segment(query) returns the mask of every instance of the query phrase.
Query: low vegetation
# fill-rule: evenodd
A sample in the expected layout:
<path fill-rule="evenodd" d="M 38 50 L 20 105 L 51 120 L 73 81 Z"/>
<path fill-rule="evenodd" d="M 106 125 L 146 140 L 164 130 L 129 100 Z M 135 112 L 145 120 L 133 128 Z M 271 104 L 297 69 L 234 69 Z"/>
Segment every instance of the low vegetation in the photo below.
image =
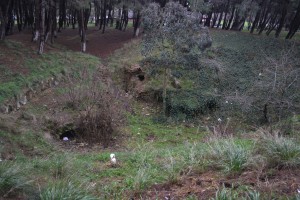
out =
<path fill-rule="evenodd" d="M 54 73 L 64 71 L 68 72 L 59 86 L 41 92 L 35 101 L 31 102 L 20 110 L 9 115 L 0 115 L 0 154 L 0 198 L 49 199 L 162 199 L 175 197 L 181 199 L 270 199 L 274 198 L 291 199 L 298 199 L 300 155 L 299 130 L 300 120 L 297 109 L 291 114 L 284 114 L 281 119 L 262 123 L 261 128 L 257 127 L 264 113 L 261 108 L 254 112 L 231 97 L 237 86 L 242 91 L 249 95 L 249 84 L 259 75 L 263 58 L 258 56 L 257 49 L 241 43 L 249 41 L 262 49 L 268 49 L 270 42 L 280 49 L 282 41 L 268 38 L 257 38 L 241 33 L 212 31 L 214 43 L 212 48 L 203 53 L 204 58 L 199 69 L 183 69 L 177 66 L 169 73 L 180 81 L 180 89 L 172 86 L 172 79 L 168 80 L 167 107 L 167 117 L 161 115 L 161 78 L 155 69 L 141 67 L 146 77 L 142 83 L 145 90 L 140 93 L 129 90 L 127 94 L 122 91 L 124 65 L 130 66 L 142 61 L 143 57 L 139 53 L 139 41 L 134 41 L 118 51 L 106 61 L 109 71 L 95 57 L 71 52 L 52 52 L 31 60 L 32 64 L 28 65 L 29 73 L 20 81 L 10 72 L 5 79 L 1 77 L 1 98 L 6 99 L 10 98 L 29 82 L 52 76 L 51 70 L 55 69 Z M 54 63 L 54 68 L 32 69 L 37 62 L 46 62 L 45 67 Z M 62 134 L 72 130 L 75 137 L 67 141 L 62 141 Z M 25 111 L 34 115 L 38 120 L 26 120 L 21 114 Z M 111 164 L 110 153 L 116 154 L 117 164 Z M 19 88 L 8 89 L 7 84 L 17 84 Z M 139 97 L 154 91 L 155 95 L 145 98 Z M 275 112 L 269 112 L 267 118 L 275 116 Z M 291 93 L 299 94 L 293 85 Z M 19 54 L 27 56 L 25 48 Z M 281 52 L 272 50 L 274 57 Z M 134 95 L 144 100 L 136 101 Z M 5 42 L 15 43 L 7 39 Z M 110 79 L 111 74 L 115 82 Z M 296 106 L 298 101 L 293 101 Z"/>

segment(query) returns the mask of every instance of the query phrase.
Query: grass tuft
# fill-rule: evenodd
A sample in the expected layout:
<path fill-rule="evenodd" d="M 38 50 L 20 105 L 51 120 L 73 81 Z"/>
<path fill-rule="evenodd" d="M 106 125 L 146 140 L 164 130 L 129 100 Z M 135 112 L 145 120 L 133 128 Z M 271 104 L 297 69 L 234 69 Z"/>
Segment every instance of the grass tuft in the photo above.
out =
<path fill-rule="evenodd" d="M 209 164 L 210 165 L 222 169 L 227 172 L 240 172 L 244 169 L 245 169 L 249 162 L 249 159 L 251 155 L 251 149 L 248 147 L 242 144 L 237 144 L 233 139 L 230 139 L 226 140 L 220 140 L 212 141 L 209 145 L 208 150 L 207 148 L 207 153 Z"/>
<path fill-rule="evenodd" d="M 277 134 L 264 133 L 264 134 L 260 140 L 257 145 L 259 146 L 262 151 L 263 155 L 267 158 L 268 162 L 269 167 L 288 167 L 286 168 L 295 167 L 299 167 L 300 165 L 300 145 L 297 143 L 291 138 L 280 136 Z"/>
<path fill-rule="evenodd" d="M 19 194 L 21 194 L 21 192 L 25 192 L 29 195 L 31 193 L 30 189 L 31 189 L 30 183 L 33 181 L 28 181 L 23 174 L 21 169 L 19 166 L 9 163 L 6 161 L 0 163 L 0 196 L 2 197 L 6 197 L 13 196 Z"/>
<path fill-rule="evenodd" d="M 70 181 L 69 181 L 63 180 L 65 181 L 61 181 L 50 184 L 44 189 L 41 191 L 40 195 L 40 199 L 43 200 L 63 200 L 61 199 L 68 200 L 96 200 L 96 198 L 89 194 L 90 188 L 85 187 L 83 184 L 77 184 Z"/>

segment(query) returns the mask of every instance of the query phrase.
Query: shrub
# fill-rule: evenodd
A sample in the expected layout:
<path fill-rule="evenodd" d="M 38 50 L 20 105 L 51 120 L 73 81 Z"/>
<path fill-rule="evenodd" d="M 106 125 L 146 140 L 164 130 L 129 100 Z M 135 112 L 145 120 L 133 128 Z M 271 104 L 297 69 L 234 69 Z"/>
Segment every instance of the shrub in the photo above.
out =
<path fill-rule="evenodd" d="M 209 144 L 207 155 L 208 156 L 209 164 L 218 168 L 220 168 L 226 171 L 227 172 L 239 172 L 243 170 L 248 164 L 249 158 L 251 155 L 251 150 L 247 147 L 241 144 L 239 144 L 235 143 L 232 139 L 227 139 L 229 140 L 224 140 L 220 141 L 220 140 L 213 141 Z"/>
<path fill-rule="evenodd" d="M 40 195 L 40 199 L 43 200 L 95 200 L 96 198 L 88 194 L 90 190 L 90 189 L 86 187 L 85 188 L 83 184 L 77 184 L 70 181 L 67 181 L 63 180 L 65 181 L 56 182 L 49 185 L 46 188 L 41 191 Z"/>
<path fill-rule="evenodd" d="M 118 127 L 124 123 L 124 116 L 123 107 L 125 100 L 124 96 L 118 89 L 113 87 L 109 81 L 105 79 L 106 74 L 102 74 L 101 69 L 97 69 L 97 71 L 91 71 L 84 69 L 76 76 L 70 77 L 71 88 L 67 94 L 67 104 L 80 115 L 75 122 L 75 126 L 78 127 L 77 132 L 78 137 L 88 142 L 93 143 L 98 142 L 108 146 L 112 139 L 114 134 L 118 132 Z"/>

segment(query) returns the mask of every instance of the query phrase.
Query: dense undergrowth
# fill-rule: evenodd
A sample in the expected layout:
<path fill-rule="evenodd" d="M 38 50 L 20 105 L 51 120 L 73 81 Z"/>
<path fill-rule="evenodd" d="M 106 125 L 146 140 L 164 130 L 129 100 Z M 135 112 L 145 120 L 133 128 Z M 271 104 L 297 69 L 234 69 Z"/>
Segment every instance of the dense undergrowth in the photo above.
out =
<path fill-rule="evenodd" d="M 253 80 L 250 75 L 256 76 L 262 59 L 257 49 L 267 49 L 274 44 L 278 50 L 282 48 L 282 41 L 267 38 L 264 42 L 251 36 L 232 32 L 212 32 L 215 43 L 212 49 L 206 52 L 206 60 L 199 69 L 179 70 L 172 70 L 171 74 L 181 80 L 181 89 L 178 90 L 169 85 L 169 113 L 171 117 L 167 119 L 160 115 L 160 104 L 132 100 L 131 109 L 127 114 L 127 125 L 120 130 L 121 135 L 113 135 L 115 144 L 104 149 L 94 149 L 92 144 L 81 149 L 82 143 L 65 143 L 55 140 L 50 142 L 44 138 L 45 124 L 37 124 L 42 127 L 27 123 L 17 117 L 11 119 L 16 121 L 14 128 L 0 131 L 0 159 L 0 196 L 9 199 L 19 198 L 28 199 L 130 199 L 165 199 L 157 188 L 162 188 L 166 185 L 171 187 L 184 183 L 184 179 L 204 177 L 208 172 L 211 181 L 209 185 L 202 184 L 198 187 L 208 191 L 207 195 L 202 196 L 201 190 L 178 194 L 177 199 L 271 199 L 275 197 L 279 199 L 299 199 L 297 183 L 285 187 L 271 183 L 281 172 L 300 171 L 299 117 L 296 112 L 290 119 L 290 135 L 284 135 L 278 130 L 282 125 L 254 129 L 246 123 L 234 104 L 220 96 L 217 76 L 215 70 L 217 66 L 221 74 L 223 64 L 231 67 L 233 76 L 240 85 Z M 69 98 L 70 85 L 58 86 L 49 97 L 60 101 L 64 109 L 58 111 L 46 109 L 43 102 L 37 102 L 32 106 L 28 105 L 27 110 L 33 113 L 40 119 L 44 115 L 55 116 L 55 112 L 70 113 L 74 116 L 80 114 L 89 98 L 82 95 L 78 102 L 73 98 Z M 99 65 L 98 59 L 91 56 L 68 52 L 54 52 L 39 58 L 31 58 L 32 67 L 40 62 L 54 65 L 55 72 L 60 72 L 66 65 L 75 71 L 82 65 Z M 115 53 L 107 62 L 118 84 L 122 84 L 122 72 L 124 64 L 129 66 L 137 63 L 142 59 L 137 48 L 138 40 Z M 21 88 L 28 81 L 39 80 L 40 71 L 34 69 L 20 81 L 10 74 L 3 82 L 14 84 Z M 157 72 L 146 68 L 147 74 L 146 89 L 160 90 L 161 81 Z M 8 98 L 18 91 L 17 87 L 9 90 L 1 83 L 1 98 Z M 83 81 L 81 85 L 71 85 L 79 90 L 87 90 L 88 81 Z M 118 163 L 112 166 L 109 160 L 110 153 L 115 153 Z M 51 75 L 53 69 L 44 67 L 42 76 Z M 251 183 L 242 177 L 251 174 Z M 222 89 L 227 90 L 231 84 L 229 83 Z M 229 106 L 231 110 L 226 110 L 223 106 Z M 288 179 L 283 184 L 291 184 Z M 276 56 L 278 52 L 270 52 Z M 2 117 L 7 122 L 11 120 Z M 291 180 L 296 177 L 288 176 Z M 207 70 L 206 66 L 213 66 Z M 110 97 L 109 102 L 114 100 Z M 156 194 L 147 193 L 152 191 Z"/>

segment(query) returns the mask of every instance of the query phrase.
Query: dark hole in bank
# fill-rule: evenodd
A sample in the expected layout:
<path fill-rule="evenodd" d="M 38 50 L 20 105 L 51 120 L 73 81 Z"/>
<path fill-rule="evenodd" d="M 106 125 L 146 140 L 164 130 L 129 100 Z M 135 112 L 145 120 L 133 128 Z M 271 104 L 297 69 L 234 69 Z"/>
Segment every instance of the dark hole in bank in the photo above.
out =
<path fill-rule="evenodd" d="M 137 76 L 140 81 L 144 81 L 145 77 L 144 75 L 139 75 Z"/>
<path fill-rule="evenodd" d="M 66 137 L 71 140 L 75 138 L 76 137 L 76 133 L 75 130 L 71 129 L 70 130 L 66 130 L 64 131 L 60 134 L 60 138 L 61 140 L 65 137 Z"/>

